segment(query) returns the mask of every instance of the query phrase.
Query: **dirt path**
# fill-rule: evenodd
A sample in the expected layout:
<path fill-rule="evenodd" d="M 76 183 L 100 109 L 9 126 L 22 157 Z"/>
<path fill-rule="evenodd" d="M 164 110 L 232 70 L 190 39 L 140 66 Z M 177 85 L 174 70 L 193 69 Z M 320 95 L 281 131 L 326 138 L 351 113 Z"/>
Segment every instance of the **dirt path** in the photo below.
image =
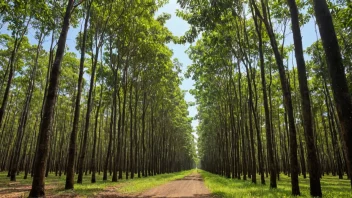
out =
<path fill-rule="evenodd" d="M 158 187 L 154 188 L 143 193 L 137 196 L 140 197 L 184 197 L 182 198 L 189 197 L 195 197 L 210 198 L 211 196 L 210 192 L 209 191 L 206 187 L 201 177 L 198 173 L 194 173 L 182 179 L 173 181 Z"/>
<path fill-rule="evenodd" d="M 116 192 L 111 194 L 107 193 L 102 195 L 101 197 L 129 197 L 156 198 L 167 197 L 190 198 L 212 198 L 210 191 L 206 187 L 203 180 L 200 175 L 201 174 L 196 173 L 192 173 L 192 174 L 187 176 L 182 179 L 176 180 L 149 190 L 139 194 L 129 195 L 117 195 Z"/>

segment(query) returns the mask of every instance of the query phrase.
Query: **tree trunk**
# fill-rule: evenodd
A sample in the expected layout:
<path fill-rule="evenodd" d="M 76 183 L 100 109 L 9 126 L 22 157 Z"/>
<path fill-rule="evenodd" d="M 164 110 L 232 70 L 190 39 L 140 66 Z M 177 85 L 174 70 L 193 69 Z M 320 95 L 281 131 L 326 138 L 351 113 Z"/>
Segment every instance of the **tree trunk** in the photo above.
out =
<path fill-rule="evenodd" d="M 300 91 L 302 107 L 303 121 L 309 160 L 308 161 L 308 166 L 310 182 L 310 192 L 311 196 L 316 197 L 316 196 L 321 197 L 322 195 L 320 180 L 319 166 L 320 166 L 317 156 L 317 153 L 315 145 L 313 130 L 313 124 L 309 91 L 307 79 L 306 68 L 303 51 L 302 41 L 299 23 L 298 11 L 297 6 L 295 0 L 287 0 L 290 9 L 292 25 L 293 37 L 295 49 L 295 54 L 297 66 Z"/>
<path fill-rule="evenodd" d="M 99 102 L 96 112 L 95 121 L 94 131 L 93 144 L 93 148 L 91 162 L 91 170 L 92 172 L 91 183 L 95 183 L 96 181 L 95 172 L 96 174 L 96 165 L 97 163 L 95 158 L 96 154 L 96 151 L 97 135 L 98 121 L 100 110 L 102 103 L 103 85 L 104 84 L 101 84 Z"/>
<path fill-rule="evenodd" d="M 261 81 L 262 85 L 263 97 L 265 118 L 266 140 L 267 140 L 268 164 L 270 168 L 270 188 L 277 188 L 276 175 L 276 168 L 275 164 L 273 151 L 272 134 L 269 109 L 268 99 L 266 87 L 266 83 L 264 65 L 263 47 L 262 42 L 262 36 L 261 29 L 262 23 L 258 23 L 256 19 L 254 19 L 255 24 L 256 28 L 256 33 L 257 31 L 259 42 L 258 44 L 260 63 Z M 252 10 L 252 14 L 254 14 L 253 12 Z"/>
<path fill-rule="evenodd" d="M 24 135 L 25 129 L 27 122 L 28 116 L 30 109 L 30 104 L 32 99 L 33 93 L 36 74 L 38 64 L 38 60 L 42 41 L 44 37 L 42 31 L 39 37 L 36 52 L 36 56 L 33 68 L 31 72 L 29 85 L 28 85 L 25 103 L 23 109 L 19 122 L 19 126 L 18 128 L 16 142 L 14 156 L 12 160 L 11 171 L 11 181 L 16 181 L 16 174 L 18 167 L 18 163 L 22 141 Z"/>
<path fill-rule="evenodd" d="M 290 136 L 289 140 L 290 150 L 291 176 L 292 195 L 300 195 L 299 183 L 298 178 L 298 168 L 299 168 L 297 156 L 297 144 L 295 122 L 293 112 L 291 93 L 290 87 L 285 73 L 285 69 L 281 55 L 278 48 L 276 38 L 267 13 L 267 7 L 263 0 L 261 0 L 261 5 L 263 13 L 263 16 L 261 16 L 257 6 L 255 2 L 252 0 L 252 5 L 253 5 L 257 15 L 261 18 L 265 25 L 270 41 L 274 54 L 276 62 L 278 67 L 281 85 L 282 90 L 284 99 L 285 108 L 287 113 Z"/>
<path fill-rule="evenodd" d="M 78 174 L 77 183 L 82 183 L 83 177 L 83 168 L 86 152 L 88 135 L 90 123 L 90 116 L 92 111 L 93 103 L 92 99 L 95 79 L 96 68 L 98 59 L 99 50 L 99 46 L 96 46 L 93 65 L 92 66 L 92 73 L 90 79 L 90 86 L 88 96 L 87 106 L 87 110 L 85 120 L 85 125 L 84 129 L 83 138 L 82 148 L 80 152 L 80 155 L 78 163 Z"/>
<path fill-rule="evenodd" d="M 83 75 L 84 71 L 85 52 L 86 50 L 87 30 L 90 12 L 90 4 L 87 10 L 85 21 L 81 50 L 80 64 L 77 88 L 77 92 L 75 104 L 75 108 L 73 124 L 72 131 L 70 137 L 69 149 L 68 154 L 68 162 L 66 170 L 66 178 L 65 189 L 73 189 L 74 187 L 74 171 L 76 151 L 76 143 L 78 128 L 80 113 L 80 104 L 82 92 Z"/>
<path fill-rule="evenodd" d="M 69 0 L 67 5 L 62 27 L 59 39 L 54 63 L 53 63 L 51 72 L 49 85 L 48 89 L 48 93 L 46 97 L 42 120 L 38 137 L 38 147 L 36 157 L 34 164 L 34 175 L 32 184 L 32 188 L 30 192 L 29 197 L 40 197 L 45 196 L 45 188 L 44 177 L 46 166 L 49 150 L 49 141 L 51 130 L 52 120 L 54 112 L 54 107 L 56 102 L 58 86 L 58 82 L 60 74 L 61 64 L 64 54 L 67 35 L 70 24 L 70 20 L 74 4 L 74 0 Z"/>
<path fill-rule="evenodd" d="M 18 38 L 15 39 L 14 48 L 11 54 L 11 56 L 9 62 L 9 67 L 10 69 L 4 95 L 2 102 L 2 104 L 0 110 L 0 126 L 1 126 L 7 104 L 8 99 L 14 73 L 15 67 L 14 69 L 15 56 L 17 53 L 18 47 L 17 47 L 19 40 L 18 42 Z"/>
<path fill-rule="evenodd" d="M 330 75 L 332 88 L 339 120 L 341 125 L 343 140 L 344 150 L 345 148 L 346 163 L 352 186 L 352 176 L 351 178 L 352 170 L 352 105 L 343 64 L 339 46 L 333 23 L 332 18 L 326 0 L 313 0 L 314 9 L 317 22 L 324 49 L 326 56 L 329 73 Z"/>

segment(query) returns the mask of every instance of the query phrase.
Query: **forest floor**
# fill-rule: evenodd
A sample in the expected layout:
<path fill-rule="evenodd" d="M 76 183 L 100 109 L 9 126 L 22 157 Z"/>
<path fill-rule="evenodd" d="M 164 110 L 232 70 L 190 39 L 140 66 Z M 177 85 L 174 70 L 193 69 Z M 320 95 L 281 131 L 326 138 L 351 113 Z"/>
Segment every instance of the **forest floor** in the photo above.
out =
<path fill-rule="evenodd" d="M 181 197 L 185 198 L 196 197 L 200 198 L 221 197 L 228 198 L 255 197 L 291 197 L 291 188 L 290 177 L 280 173 L 280 178 L 277 189 L 269 189 L 268 184 L 270 178 L 266 178 L 267 185 L 260 185 L 260 176 L 256 175 L 258 184 L 252 184 L 250 178 L 246 180 L 230 179 L 201 170 L 192 170 L 175 173 L 164 174 L 148 177 L 125 180 L 119 180 L 116 184 L 110 181 L 102 182 L 102 174 L 97 176 L 97 183 L 93 184 L 90 183 L 90 175 L 84 175 L 83 184 L 76 184 L 74 190 L 64 190 L 65 176 L 56 176 L 52 174 L 46 179 L 46 189 L 47 197 L 51 197 L 55 198 L 62 197 L 73 197 L 77 198 L 88 197 L 110 198 L 115 197 Z M 24 181 L 23 174 L 18 175 L 16 182 L 10 182 L 6 172 L 0 172 L 0 198 L 27 197 L 31 187 L 31 181 L 30 177 Z M 345 198 L 352 197 L 350 183 L 346 176 L 339 180 L 337 176 L 325 175 L 321 180 L 323 197 L 341 197 Z M 301 175 L 299 181 L 301 193 L 301 197 L 310 197 L 309 192 L 309 178 L 304 179 Z"/>
<path fill-rule="evenodd" d="M 280 179 L 277 183 L 277 189 L 269 189 L 269 178 L 265 177 L 266 185 L 260 185 L 260 177 L 261 176 L 257 175 L 257 184 L 251 183 L 251 178 L 247 178 L 247 181 L 236 179 L 231 179 L 227 178 L 214 174 L 202 170 L 198 170 L 204 180 L 206 186 L 211 192 L 214 197 L 232 198 L 253 197 L 271 197 L 279 198 L 286 197 L 293 197 L 291 194 L 291 186 L 290 177 L 284 174 L 280 174 Z M 350 182 L 345 174 L 343 179 L 338 179 L 338 176 L 326 175 L 321 178 L 322 193 L 324 198 L 352 198 L 352 192 Z M 309 186 L 309 175 L 305 180 L 302 175 L 299 178 L 299 183 L 301 195 L 300 197 L 310 197 Z"/>
<path fill-rule="evenodd" d="M 143 196 L 142 192 L 150 193 L 149 190 L 175 180 L 179 181 L 185 179 L 185 182 L 189 178 L 193 178 L 193 176 L 187 177 L 196 171 L 194 170 L 190 170 L 174 173 L 166 174 L 162 174 L 154 176 L 124 180 L 126 179 L 120 180 L 117 183 L 109 181 L 102 181 L 102 174 L 97 176 L 97 181 L 94 185 L 90 183 L 90 175 L 84 175 L 83 180 L 83 184 L 75 184 L 75 190 L 64 190 L 65 178 L 64 174 L 60 177 L 50 173 L 46 180 L 46 184 L 45 188 L 47 197 L 57 198 L 58 197 L 73 197 L 77 198 L 88 197 L 130 197 Z M 7 176 L 7 172 L 0 172 L 0 198 L 8 198 L 27 197 L 31 188 L 31 184 L 32 180 L 30 176 L 26 179 L 23 179 L 23 174 L 18 174 L 16 182 L 11 182 Z M 190 184 L 181 186 L 184 187 Z"/>

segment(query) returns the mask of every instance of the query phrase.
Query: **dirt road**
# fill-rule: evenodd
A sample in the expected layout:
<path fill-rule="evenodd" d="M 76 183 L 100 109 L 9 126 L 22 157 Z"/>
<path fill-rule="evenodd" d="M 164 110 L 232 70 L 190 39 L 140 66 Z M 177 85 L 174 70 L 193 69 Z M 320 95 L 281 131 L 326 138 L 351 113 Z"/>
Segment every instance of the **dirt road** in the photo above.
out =
<path fill-rule="evenodd" d="M 205 186 L 203 181 L 201 177 L 198 173 L 194 173 L 182 179 L 176 180 L 160 186 L 149 190 L 145 192 L 138 195 L 137 197 L 176 197 L 189 198 L 193 197 L 204 198 L 210 198 L 211 196 L 210 192 L 209 191 Z"/>
<path fill-rule="evenodd" d="M 205 185 L 201 177 L 198 173 L 193 173 L 187 176 L 182 179 L 176 180 L 157 187 L 149 190 L 142 193 L 130 195 L 126 195 L 116 194 L 116 189 L 110 192 L 106 192 L 102 193 L 99 197 L 109 198 L 116 197 L 126 197 L 132 198 L 130 197 L 153 198 L 169 197 L 188 198 L 212 198 L 211 194 Z"/>

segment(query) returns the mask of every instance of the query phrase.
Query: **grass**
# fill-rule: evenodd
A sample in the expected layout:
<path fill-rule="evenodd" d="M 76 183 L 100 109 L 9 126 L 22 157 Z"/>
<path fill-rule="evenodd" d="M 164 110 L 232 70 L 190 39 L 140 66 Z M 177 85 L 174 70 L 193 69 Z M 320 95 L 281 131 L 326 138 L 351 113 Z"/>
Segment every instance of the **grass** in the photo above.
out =
<path fill-rule="evenodd" d="M 46 189 L 47 195 L 57 195 L 65 197 L 71 196 L 86 197 L 91 197 L 97 195 L 108 188 L 113 191 L 119 194 L 132 194 L 139 193 L 174 180 L 180 179 L 194 172 L 196 170 L 191 170 L 174 173 L 157 175 L 152 177 L 138 178 L 127 180 L 119 180 L 116 184 L 110 181 L 102 182 L 102 174 L 97 176 L 97 181 L 94 185 L 90 183 L 90 175 L 84 175 L 83 184 L 75 184 L 75 190 L 64 190 L 65 179 L 64 175 L 60 177 L 50 174 L 46 180 Z M 268 185 L 254 184 L 250 183 L 250 178 L 246 181 L 235 179 L 230 179 L 201 170 L 197 170 L 202 176 L 208 189 L 217 197 L 234 197 L 238 198 L 243 197 L 291 197 L 291 190 L 290 177 L 281 174 L 277 189 L 269 189 Z M 0 172 L 0 197 L 6 196 L 10 194 L 21 197 L 26 197 L 30 189 L 32 180 L 30 177 L 24 181 L 23 174 L 17 175 L 17 182 L 10 182 L 6 172 Z M 325 175 L 321 180 L 322 188 L 324 197 L 341 197 L 345 198 L 352 197 L 352 189 L 351 191 L 349 180 L 345 179 L 339 180 L 337 177 Z M 301 175 L 299 179 L 302 197 L 310 197 L 309 190 L 309 179 L 304 179 Z M 257 181 L 260 181 L 260 177 L 257 175 Z M 269 178 L 266 178 L 266 182 L 269 183 Z"/>
<path fill-rule="evenodd" d="M 65 190 L 64 188 L 66 175 L 62 175 L 61 177 L 51 174 L 45 179 L 46 187 L 46 195 L 70 196 L 89 197 L 94 196 L 98 194 L 108 188 L 111 187 L 119 194 L 144 192 L 144 191 L 163 184 L 173 180 L 179 179 L 191 174 L 193 170 L 174 173 L 166 174 L 162 174 L 148 177 L 131 179 L 127 180 L 120 180 L 116 183 L 111 182 L 111 177 L 109 177 L 110 181 L 102 181 L 102 175 L 96 175 L 97 181 L 95 184 L 90 183 L 91 175 L 84 175 L 83 180 L 83 184 L 75 184 L 74 190 Z M 24 181 L 22 173 L 17 176 L 17 182 L 10 182 L 7 176 L 7 172 L 0 172 L 0 197 L 9 195 L 10 194 L 14 195 L 21 197 L 26 197 L 29 193 L 31 187 L 32 181 L 30 176 Z"/>
<path fill-rule="evenodd" d="M 270 178 L 266 178 L 267 185 L 255 184 L 251 184 L 250 178 L 246 181 L 235 179 L 230 179 L 201 170 L 197 171 L 200 173 L 205 181 L 205 184 L 212 193 L 217 197 L 237 197 L 235 198 L 246 197 L 293 197 L 291 194 L 291 188 L 290 177 L 282 174 L 280 176 L 280 181 L 277 182 L 278 188 L 276 189 L 269 189 L 268 183 Z M 346 178 L 340 180 L 335 176 L 329 176 L 325 175 L 321 181 L 323 197 L 341 197 L 345 198 L 352 197 L 352 191 L 350 186 L 350 182 Z M 302 175 L 299 178 L 300 185 L 301 197 L 310 197 L 309 188 L 309 178 L 304 179 Z M 257 175 L 257 182 L 260 181 L 260 177 Z"/>

